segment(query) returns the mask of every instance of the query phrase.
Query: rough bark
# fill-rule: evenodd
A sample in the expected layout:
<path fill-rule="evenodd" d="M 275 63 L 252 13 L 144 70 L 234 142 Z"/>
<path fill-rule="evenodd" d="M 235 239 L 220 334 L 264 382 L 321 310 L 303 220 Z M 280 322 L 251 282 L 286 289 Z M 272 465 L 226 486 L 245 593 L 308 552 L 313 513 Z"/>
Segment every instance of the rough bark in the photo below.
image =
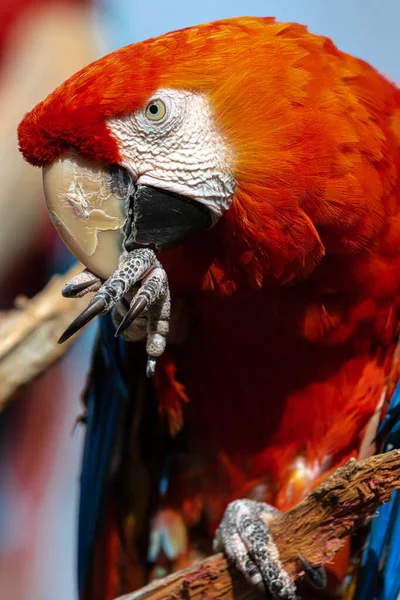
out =
<path fill-rule="evenodd" d="M 343 545 L 346 537 L 372 517 L 379 506 L 389 500 L 392 492 L 400 487 L 400 450 L 394 450 L 389 453 L 375 456 L 359 462 L 353 459 L 336 471 L 294 508 L 270 521 L 270 527 L 282 561 L 293 580 L 303 574 L 297 556 L 299 552 L 314 566 L 322 565 L 330 560 Z M 155 582 L 131 594 L 125 595 L 118 600 L 211 600 L 249 600 L 260 597 L 255 591 L 243 583 L 239 575 L 229 568 L 224 557 L 219 553 L 187 569 Z"/>

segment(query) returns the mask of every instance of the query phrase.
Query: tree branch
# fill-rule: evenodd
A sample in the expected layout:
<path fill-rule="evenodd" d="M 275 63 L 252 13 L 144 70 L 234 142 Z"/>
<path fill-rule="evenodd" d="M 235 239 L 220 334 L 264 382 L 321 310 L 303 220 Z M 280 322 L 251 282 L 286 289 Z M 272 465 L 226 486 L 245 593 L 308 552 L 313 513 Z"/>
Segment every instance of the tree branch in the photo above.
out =
<path fill-rule="evenodd" d="M 77 265 L 64 275 L 53 277 L 44 289 L 31 300 L 21 296 L 15 301 L 16 309 L 0 313 L 0 411 L 21 387 L 22 387 L 44 372 L 62 357 L 76 338 L 72 339 L 61 345 L 57 343 L 60 336 L 73 319 L 84 309 L 88 301 L 88 297 L 73 300 L 63 298 L 61 292 L 63 284 L 82 270 L 82 265 Z"/>
<path fill-rule="evenodd" d="M 378 507 L 389 500 L 392 492 L 400 487 L 400 450 L 394 450 L 388 453 L 375 456 L 359 462 L 353 459 L 335 472 L 313 491 L 300 503 L 290 510 L 269 521 L 269 525 L 280 554 L 280 558 L 293 580 L 303 573 L 297 555 L 302 554 L 313 566 L 319 566 L 331 560 L 334 555 L 344 544 L 345 538 L 373 516 Z M 202 599 L 235 600 L 250 600 L 260 597 L 251 587 L 243 584 L 239 575 L 229 568 L 224 556 L 218 554 L 198 563 L 192 567 L 155 582 L 131 594 L 125 595 L 117 600 L 198 600 Z"/>

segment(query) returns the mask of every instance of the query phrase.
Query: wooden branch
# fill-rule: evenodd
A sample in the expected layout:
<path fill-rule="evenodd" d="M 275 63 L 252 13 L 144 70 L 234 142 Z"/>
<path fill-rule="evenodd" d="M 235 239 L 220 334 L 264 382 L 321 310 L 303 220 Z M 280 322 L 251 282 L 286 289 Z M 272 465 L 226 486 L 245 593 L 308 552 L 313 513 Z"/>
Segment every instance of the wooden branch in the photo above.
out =
<path fill-rule="evenodd" d="M 318 566 L 330 561 L 334 555 L 344 544 L 345 538 L 373 516 L 378 507 L 389 500 L 392 492 L 400 487 L 400 450 L 394 450 L 388 453 L 371 457 L 358 463 L 354 458 L 335 472 L 313 491 L 300 503 L 290 510 L 269 521 L 269 525 L 280 554 L 280 558 L 291 577 L 295 579 L 303 573 L 296 554 L 301 553 L 312 565 Z M 187 569 L 155 582 L 131 594 L 125 595 L 117 600 L 198 600 L 202 599 L 235 600 L 251 600 L 259 597 L 256 591 L 242 582 L 240 576 L 230 569 L 224 557 L 219 553 Z"/>
<path fill-rule="evenodd" d="M 0 411 L 21 387 L 22 387 L 44 372 L 63 356 L 77 336 L 61 345 L 57 343 L 60 336 L 73 319 L 84 309 L 88 302 L 88 297 L 73 300 L 63 298 L 61 294 L 62 288 L 66 282 L 82 270 L 82 266 L 78 265 L 62 276 L 54 276 L 44 289 L 31 300 L 21 296 L 15 301 L 16 309 L 0 313 Z"/>

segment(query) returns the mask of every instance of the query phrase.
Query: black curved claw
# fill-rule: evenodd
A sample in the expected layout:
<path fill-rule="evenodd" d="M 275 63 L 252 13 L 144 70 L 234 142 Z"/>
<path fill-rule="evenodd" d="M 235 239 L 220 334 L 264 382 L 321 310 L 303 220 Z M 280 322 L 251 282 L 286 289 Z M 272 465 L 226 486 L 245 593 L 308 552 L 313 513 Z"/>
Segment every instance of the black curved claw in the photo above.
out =
<path fill-rule="evenodd" d="M 325 568 L 321 567 L 314 568 L 302 555 L 298 554 L 298 558 L 306 575 L 309 582 L 316 588 L 320 590 L 325 589 L 327 582 L 327 578 Z"/>
<path fill-rule="evenodd" d="M 77 294 L 93 285 L 98 280 L 94 279 L 80 283 L 75 284 L 69 283 L 65 285 L 61 292 L 63 297 L 68 298 L 74 298 Z"/>
<path fill-rule="evenodd" d="M 104 311 L 106 307 L 106 303 L 104 299 L 99 296 L 91 301 L 85 310 L 79 315 L 75 319 L 69 326 L 62 335 L 58 341 L 60 344 L 64 342 L 77 332 L 96 316 L 100 314 Z"/>
<path fill-rule="evenodd" d="M 135 299 L 132 305 L 128 311 L 125 315 L 118 328 L 114 336 L 117 337 L 127 330 L 131 324 L 148 305 L 148 300 L 142 295 Z"/>

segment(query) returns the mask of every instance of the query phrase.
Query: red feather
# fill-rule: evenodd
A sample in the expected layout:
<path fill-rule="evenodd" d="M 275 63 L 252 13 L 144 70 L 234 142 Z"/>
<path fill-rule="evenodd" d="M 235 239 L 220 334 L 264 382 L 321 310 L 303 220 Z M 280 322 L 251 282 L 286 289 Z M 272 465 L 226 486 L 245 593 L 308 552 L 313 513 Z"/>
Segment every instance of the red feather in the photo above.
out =
<path fill-rule="evenodd" d="M 232 150 L 232 170 L 238 187 L 231 208 L 217 226 L 199 238 L 159 257 L 168 271 L 173 298 L 184 298 L 196 324 L 182 344 L 170 348 L 180 383 L 184 385 L 189 401 L 182 410 L 192 435 L 189 452 L 202 457 L 201 491 L 211 530 L 219 520 L 227 502 L 262 484 L 263 497 L 286 509 L 347 458 L 357 454 L 366 427 L 384 392 L 398 374 L 391 369 L 398 326 L 400 287 L 400 90 L 366 63 L 339 51 L 329 39 L 311 34 L 302 25 L 277 23 L 272 19 L 242 18 L 197 26 L 124 48 L 81 70 L 26 116 L 19 127 L 20 149 L 32 164 L 45 165 L 71 146 L 86 157 L 113 163 L 123 160 L 106 120 L 141 108 L 158 87 L 182 88 L 208 95 L 216 121 Z M 160 407 L 178 414 L 182 387 L 173 383 L 175 368 L 169 360 L 159 369 Z"/>

